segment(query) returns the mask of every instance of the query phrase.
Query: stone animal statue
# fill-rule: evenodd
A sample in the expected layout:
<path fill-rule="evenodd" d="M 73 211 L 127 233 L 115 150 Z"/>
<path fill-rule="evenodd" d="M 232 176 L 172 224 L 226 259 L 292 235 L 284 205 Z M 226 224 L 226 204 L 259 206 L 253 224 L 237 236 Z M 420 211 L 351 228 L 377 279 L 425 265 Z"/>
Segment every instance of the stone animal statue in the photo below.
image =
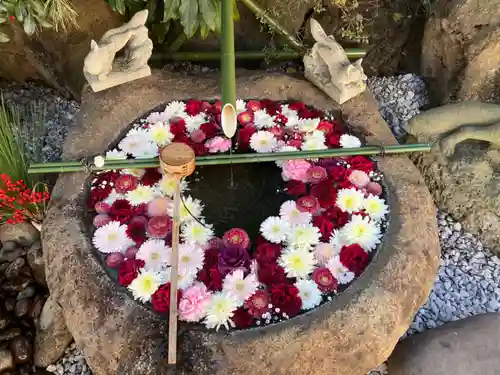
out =
<path fill-rule="evenodd" d="M 363 92 L 366 88 L 366 84 L 367 76 L 364 74 L 362 66 L 362 59 L 357 60 L 354 64 L 351 64 L 342 47 L 338 44 L 333 36 L 327 35 L 319 23 L 315 20 L 311 18 L 310 23 L 311 33 L 316 42 L 309 53 L 304 56 L 305 73 L 305 77 L 322 90 L 335 101 L 341 104 Z"/>
<path fill-rule="evenodd" d="M 148 35 L 148 30 L 145 25 L 148 15 L 148 10 L 142 10 L 134 15 L 129 22 L 118 28 L 112 29 L 106 32 L 98 42 L 91 40 L 91 49 L 84 61 L 84 74 L 87 80 L 94 91 L 99 91 L 130 81 L 151 75 L 151 71 L 147 63 L 152 54 L 153 44 Z M 123 48 L 125 56 L 117 58 L 116 56 Z"/>
<path fill-rule="evenodd" d="M 500 147 L 500 105 L 485 103 L 478 101 L 471 100 L 457 103 L 449 104 L 420 113 L 411 119 L 406 126 L 405 130 L 411 135 L 417 138 L 418 141 L 432 143 L 439 147 L 443 155 L 449 157 L 454 154 L 456 145 L 467 140 L 471 140 L 486 141 L 497 147 Z"/>

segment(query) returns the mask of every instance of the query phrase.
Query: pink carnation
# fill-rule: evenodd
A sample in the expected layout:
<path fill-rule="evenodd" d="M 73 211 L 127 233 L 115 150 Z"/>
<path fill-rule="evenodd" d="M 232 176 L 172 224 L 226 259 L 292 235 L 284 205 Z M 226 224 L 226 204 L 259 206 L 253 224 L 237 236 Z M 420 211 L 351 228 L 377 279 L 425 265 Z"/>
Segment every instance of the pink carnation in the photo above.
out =
<path fill-rule="evenodd" d="M 229 150 L 231 146 L 231 140 L 229 139 L 218 136 L 217 136 L 205 142 L 205 145 L 208 149 L 210 153 L 225 152 Z"/>
<path fill-rule="evenodd" d="M 286 181 L 290 180 L 294 180 L 306 182 L 308 179 L 308 171 L 311 166 L 309 162 L 301 159 L 296 159 L 298 160 L 293 160 L 285 161 L 282 166 L 282 176 Z"/>
<path fill-rule="evenodd" d="M 211 294 L 203 283 L 196 283 L 185 291 L 179 304 L 179 313 L 180 319 L 185 321 L 192 322 L 198 322 L 204 317 L 206 310 L 207 305 L 210 299 Z"/>

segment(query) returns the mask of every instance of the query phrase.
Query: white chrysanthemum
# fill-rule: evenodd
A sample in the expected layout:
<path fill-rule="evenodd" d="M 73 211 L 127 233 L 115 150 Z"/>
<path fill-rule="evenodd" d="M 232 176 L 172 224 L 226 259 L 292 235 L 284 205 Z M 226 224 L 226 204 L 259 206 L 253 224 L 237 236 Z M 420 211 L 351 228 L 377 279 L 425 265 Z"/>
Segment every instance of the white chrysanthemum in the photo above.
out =
<path fill-rule="evenodd" d="M 340 138 L 340 144 L 342 148 L 356 148 L 361 147 L 361 143 L 360 139 L 355 136 L 354 136 L 347 134 L 343 134 Z"/>
<path fill-rule="evenodd" d="M 217 331 L 222 325 L 227 329 L 233 325 L 231 319 L 234 315 L 234 311 L 237 309 L 239 304 L 233 297 L 226 293 L 220 292 L 212 295 L 206 309 L 206 317 L 204 321 L 205 326 L 210 329 L 215 328 Z"/>
<path fill-rule="evenodd" d="M 301 147 L 301 149 L 305 151 L 310 150 L 319 150 L 326 149 L 328 148 L 326 144 L 325 143 L 325 137 L 323 132 L 317 131 L 313 131 L 313 132 L 304 136 L 304 141 Z"/>
<path fill-rule="evenodd" d="M 165 268 L 169 263 L 169 254 L 172 250 L 166 246 L 164 240 L 154 239 L 150 239 L 141 245 L 135 257 L 144 261 L 146 269 L 154 271 L 159 271 Z"/>
<path fill-rule="evenodd" d="M 172 118 L 177 117 L 184 118 L 184 119 L 188 117 L 187 113 L 185 111 L 185 104 L 184 102 L 176 101 L 171 101 L 166 107 L 162 115 L 162 117 L 165 119 L 162 121 L 166 122 L 170 121 Z"/>
<path fill-rule="evenodd" d="M 297 209 L 296 201 L 290 200 L 285 202 L 281 205 L 279 213 L 281 218 L 287 222 L 292 226 L 301 225 L 310 223 L 312 219 L 312 215 L 308 212 L 302 212 Z"/>
<path fill-rule="evenodd" d="M 212 226 L 207 224 L 203 225 L 197 221 L 193 220 L 187 222 L 182 226 L 181 233 L 184 242 L 192 244 L 205 245 L 214 235 L 213 231 Z"/>
<path fill-rule="evenodd" d="M 185 268 L 178 268 L 178 276 L 177 280 L 178 284 L 178 289 L 183 290 L 187 289 L 187 288 L 191 287 L 195 280 L 197 274 L 196 270 Z M 171 272 L 172 268 L 169 267 L 159 272 L 159 275 L 161 280 L 161 284 L 169 283 L 171 280 Z"/>
<path fill-rule="evenodd" d="M 155 144 L 159 146 L 163 146 L 167 145 L 172 142 L 174 136 L 170 129 L 169 125 L 165 125 L 163 122 L 158 122 L 151 126 L 150 125 L 149 131 L 151 139 Z"/>
<path fill-rule="evenodd" d="M 126 199 L 126 196 L 122 194 L 117 193 L 115 189 L 113 188 L 108 196 L 102 201 L 105 203 L 109 205 L 111 205 L 117 200 L 122 199 Z"/>
<path fill-rule="evenodd" d="M 254 150 L 259 153 L 271 152 L 275 150 L 277 146 L 277 140 L 274 135 L 274 134 L 268 131 L 264 131 L 260 130 L 253 134 L 250 139 L 250 147 Z"/>
<path fill-rule="evenodd" d="M 335 246 L 330 243 L 326 243 L 320 242 L 314 249 L 314 257 L 316 261 L 317 264 L 321 266 L 325 266 L 330 259 L 335 255 L 337 255 L 340 253 L 336 251 Z"/>
<path fill-rule="evenodd" d="M 287 119 L 286 127 L 298 127 L 300 120 L 298 114 L 298 112 L 294 110 L 289 108 L 288 104 L 284 104 L 283 106 L 282 104 L 281 112 Z"/>
<path fill-rule="evenodd" d="M 135 299 L 140 301 L 144 303 L 150 301 L 153 294 L 154 294 L 161 284 L 161 278 L 158 273 L 153 271 L 141 270 L 136 278 L 132 282 L 128 287 L 131 291 Z"/>
<path fill-rule="evenodd" d="M 337 195 L 336 204 L 342 211 L 350 213 L 359 212 L 363 208 L 364 194 L 360 191 L 355 188 L 351 188 L 347 189 L 342 189 L 338 191 Z"/>
<path fill-rule="evenodd" d="M 261 109 L 254 112 L 254 123 L 257 129 L 270 128 L 276 126 L 275 120 L 275 116 L 273 116 L 269 115 L 265 109 Z"/>
<path fill-rule="evenodd" d="M 103 253 L 107 253 L 120 252 L 125 250 L 133 243 L 126 233 L 127 225 L 122 225 L 117 221 L 113 221 L 95 230 L 93 238 L 93 244 L 99 251 Z"/>
<path fill-rule="evenodd" d="M 321 235 L 319 229 L 311 224 L 302 224 L 300 225 L 293 226 L 288 237 L 288 246 L 295 248 L 301 248 L 309 250 L 313 246 L 317 245 L 320 241 Z"/>
<path fill-rule="evenodd" d="M 194 273 L 203 267 L 203 263 L 205 255 L 204 251 L 199 245 L 184 243 L 179 245 L 179 270 L 186 270 L 190 273 Z M 171 257 L 171 251 L 170 254 Z"/>
<path fill-rule="evenodd" d="M 106 160 L 123 160 L 127 158 L 127 157 L 126 153 L 123 152 L 116 149 L 114 150 L 107 151 L 105 156 Z"/>
<path fill-rule="evenodd" d="M 194 116 L 189 116 L 189 117 L 185 119 L 186 125 L 186 130 L 190 133 L 200 129 L 201 125 L 207 122 L 207 118 L 205 113 L 202 112 Z"/>
<path fill-rule="evenodd" d="M 120 141 L 119 146 L 122 151 L 133 156 L 137 154 L 142 154 L 144 149 L 147 148 L 149 141 L 149 136 L 147 132 L 143 129 L 132 129 L 122 141 Z"/>
<path fill-rule="evenodd" d="M 279 152 L 294 152 L 299 151 L 296 147 L 287 145 L 285 144 L 286 145 L 279 146 L 277 150 Z M 286 160 L 277 160 L 275 162 L 278 167 L 282 167 Z"/>
<path fill-rule="evenodd" d="M 196 218 L 200 219 L 202 214 L 203 206 L 199 199 L 194 199 L 190 196 L 188 196 L 183 198 L 183 202 L 181 202 L 180 209 L 180 217 L 181 223 L 185 223 L 192 220 Z M 174 208 L 172 204 L 168 211 L 169 216 L 173 217 Z"/>
<path fill-rule="evenodd" d="M 159 195 L 152 187 L 143 185 L 138 185 L 135 189 L 126 193 L 126 198 L 131 204 L 136 206 L 145 203 L 149 202 Z"/>
<path fill-rule="evenodd" d="M 158 156 L 159 154 L 159 150 L 158 145 L 152 142 L 147 142 L 143 144 L 143 146 L 132 155 L 137 159 L 145 159 L 154 158 Z"/>
<path fill-rule="evenodd" d="M 236 102 L 236 110 L 238 114 L 239 114 L 246 111 L 246 101 L 245 101 L 241 99 L 237 99 Z"/>
<path fill-rule="evenodd" d="M 270 242 L 275 243 L 280 243 L 286 240 L 291 228 L 288 222 L 279 217 L 269 217 L 260 225 L 260 230 L 264 238 Z"/>
<path fill-rule="evenodd" d="M 376 248 L 376 246 L 380 243 L 381 231 L 376 222 L 367 217 L 363 217 L 360 215 L 353 215 L 351 219 L 342 229 L 342 236 L 344 237 L 347 244 L 358 244 L 366 251 L 370 251 Z"/>
<path fill-rule="evenodd" d="M 259 283 L 255 274 L 251 273 L 245 278 L 244 275 L 243 270 L 237 269 L 230 274 L 225 277 L 223 284 L 223 291 L 232 297 L 240 304 L 241 304 L 248 298 L 254 294 L 257 290 Z"/>
<path fill-rule="evenodd" d="M 120 174 L 126 174 L 134 176 L 140 179 L 141 178 L 143 177 L 146 171 L 143 169 L 136 168 L 134 169 L 126 169 L 120 170 Z"/>
<path fill-rule="evenodd" d="M 158 183 L 158 187 L 162 194 L 167 196 L 169 197 L 173 197 L 175 192 L 175 187 L 176 181 L 174 177 L 172 175 L 168 174 L 164 174 L 162 178 Z M 182 192 L 186 190 L 187 190 L 187 182 L 183 179 L 180 183 L 180 191 Z"/>
<path fill-rule="evenodd" d="M 388 206 L 386 205 L 384 200 L 377 196 L 371 194 L 366 198 L 364 199 L 363 203 L 363 207 L 366 213 L 368 213 L 371 218 L 375 220 L 379 220 L 383 218 L 388 212 Z"/>
<path fill-rule="evenodd" d="M 334 255 L 339 255 L 342 248 L 342 247 L 346 245 L 346 241 L 344 237 L 343 236 L 341 231 L 337 229 L 334 229 L 330 237 L 329 242 L 333 247 L 334 251 Z"/>
<path fill-rule="evenodd" d="M 298 126 L 300 131 L 307 133 L 312 132 L 317 129 L 318 125 L 319 127 L 320 119 L 318 118 L 311 118 L 307 119 L 300 119 L 299 122 Z"/>
<path fill-rule="evenodd" d="M 327 265 L 327 267 L 340 284 L 346 284 L 350 282 L 355 278 L 355 274 L 347 269 L 341 262 L 339 256 L 335 256 L 330 259 Z"/>
<path fill-rule="evenodd" d="M 146 122 L 150 124 L 154 124 L 158 122 L 167 122 L 170 120 L 165 113 L 166 112 L 152 112 L 145 120 Z"/>
<path fill-rule="evenodd" d="M 322 294 L 313 280 L 298 280 L 295 285 L 299 291 L 299 296 L 302 301 L 302 310 L 308 310 L 314 308 L 320 304 L 322 300 Z"/>
<path fill-rule="evenodd" d="M 278 260 L 278 264 L 285 269 L 285 271 L 288 277 L 294 277 L 300 279 L 307 278 L 309 274 L 313 272 L 315 263 L 314 254 L 306 249 L 302 248 L 290 248 L 283 252 Z"/>

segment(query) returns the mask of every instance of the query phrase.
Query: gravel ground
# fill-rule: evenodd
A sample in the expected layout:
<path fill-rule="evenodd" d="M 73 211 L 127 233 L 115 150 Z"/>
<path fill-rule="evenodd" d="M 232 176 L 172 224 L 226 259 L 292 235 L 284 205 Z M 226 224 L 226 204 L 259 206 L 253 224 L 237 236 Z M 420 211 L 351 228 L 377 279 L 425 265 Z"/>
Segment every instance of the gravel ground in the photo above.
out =
<path fill-rule="evenodd" d="M 495 280 L 500 280 L 500 259 L 484 248 L 479 240 L 470 234 L 464 232 L 460 224 L 454 221 L 444 213 L 439 213 L 438 219 L 442 250 L 441 264 L 434 287 L 427 302 L 418 312 L 411 326 L 403 338 L 416 332 L 421 332 L 448 322 L 487 312 L 500 312 L 500 285 Z M 423 81 L 415 75 L 407 74 L 402 76 L 382 78 L 371 78 L 368 84 L 379 103 L 381 112 L 395 134 L 399 138 L 404 136 L 403 124 L 420 110 L 428 101 Z M 75 116 L 78 110 L 77 104 L 57 98 L 47 89 L 31 86 L 27 88 L 11 88 L 3 95 L 8 99 L 25 105 L 30 100 L 38 100 L 42 99 L 48 103 L 54 102 L 47 114 L 48 133 L 45 142 L 44 154 L 46 159 L 55 160 L 60 154 L 60 145 L 70 127 L 74 126 Z M 84 359 L 76 347 L 72 346 L 60 361 L 46 369 L 59 375 L 90 375 Z M 370 374 L 375 375 L 387 372 L 383 366 Z"/>

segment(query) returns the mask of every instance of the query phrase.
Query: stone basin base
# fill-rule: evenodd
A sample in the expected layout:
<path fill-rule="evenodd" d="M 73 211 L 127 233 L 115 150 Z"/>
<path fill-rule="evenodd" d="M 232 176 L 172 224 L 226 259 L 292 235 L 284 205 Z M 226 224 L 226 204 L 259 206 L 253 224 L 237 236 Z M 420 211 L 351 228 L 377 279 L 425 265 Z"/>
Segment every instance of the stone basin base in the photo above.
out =
<path fill-rule="evenodd" d="M 96 375 L 154 375 L 167 373 L 206 375 L 307 375 L 311 374 L 362 375 L 385 360 L 409 325 L 416 311 L 425 301 L 433 283 L 439 262 L 440 252 L 434 204 L 418 171 L 405 156 L 380 157 L 378 163 L 389 188 L 389 203 L 392 217 L 381 248 L 363 274 L 345 291 L 330 303 L 278 325 L 244 331 L 220 332 L 189 330 L 181 324 L 179 334 L 178 363 L 175 369 L 166 367 L 166 322 L 118 290 L 92 253 L 92 245 L 84 224 L 84 201 L 89 177 L 87 173 L 68 173 L 60 176 L 55 187 L 42 234 L 49 289 L 53 297 L 61 307 L 68 328 Z M 144 113 L 165 102 L 190 98 L 219 99 L 219 76 L 189 77 L 158 71 L 149 77 L 98 93 L 92 93 L 88 86 L 83 92 L 80 126 L 70 135 L 64 149 L 64 159 L 73 160 L 102 153 L 121 136 L 128 125 Z M 370 93 L 365 93 L 339 107 L 307 81 L 280 74 L 242 72 L 238 73 L 238 98 L 266 98 L 274 100 L 299 100 L 320 109 L 332 111 L 340 110 L 357 132 L 365 134 L 368 144 L 391 144 L 396 142 L 387 125 L 382 119 Z"/>

